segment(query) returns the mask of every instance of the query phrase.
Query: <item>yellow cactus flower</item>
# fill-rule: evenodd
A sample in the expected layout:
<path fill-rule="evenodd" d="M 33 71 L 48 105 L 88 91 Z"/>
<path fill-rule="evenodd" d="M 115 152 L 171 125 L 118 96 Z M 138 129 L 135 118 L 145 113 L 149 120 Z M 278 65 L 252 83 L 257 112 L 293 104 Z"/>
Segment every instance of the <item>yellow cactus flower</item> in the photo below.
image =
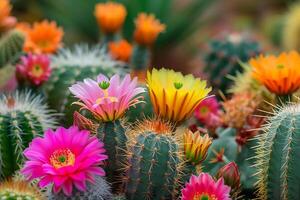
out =
<path fill-rule="evenodd" d="M 186 159 L 196 165 L 200 163 L 206 159 L 207 155 L 208 149 L 212 143 L 212 138 L 209 137 L 207 133 L 203 136 L 202 137 L 199 131 L 198 133 L 198 131 L 194 133 L 187 129 L 187 130 L 184 134 L 184 151 Z"/>
<path fill-rule="evenodd" d="M 195 109 L 199 104 L 208 94 L 212 89 L 207 87 L 206 81 L 201 80 L 200 78 L 196 78 L 192 75 L 183 75 L 182 73 L 171 70 L 165 69 L 164 68 L 159 70 L 153 68 L 152 72 L 147 71 L 147 84 L 149 89 L 149 93 L 154 109 L 155 113 L 160 117 L 175 123 L 181 122 L 190 117 L 193 113 Z"/>

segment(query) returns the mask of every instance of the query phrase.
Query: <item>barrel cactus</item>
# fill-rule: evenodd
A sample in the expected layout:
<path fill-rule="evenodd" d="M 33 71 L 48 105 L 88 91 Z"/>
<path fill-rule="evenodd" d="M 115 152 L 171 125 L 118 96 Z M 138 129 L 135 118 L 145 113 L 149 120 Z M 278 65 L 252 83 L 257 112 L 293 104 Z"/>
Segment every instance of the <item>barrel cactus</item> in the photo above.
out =
<path fill-rule="evenodd" d="M 215 40 L 211 41 L 209 45 L 209 49 L 204 58 L 206 63 L 205 65 L 204 72 L 206 72 L 209 78 L 207 79 L 211 81 L 210 83 L 215 89 L 219 89 L 225 92 L 231 84 L 231 80 L 226 77 L 226 75 L 235 75 L 237 72 L 242 71 L 242 67 L 240 66 L 239 61 L 246 62 L 249 58 L 254 56 L 258 54 L 260 50 L 259 44 L 255 42 L 239 36 L 232 35 L 224 40 Z"/>
<path fill-rule="evenodd" d="M 98 175 L 95 179 L 95 183 L 91 184 L 93 183 L 88 182 L 86 188 L 87 188 L 85 192 L 78 191 L 77 189 L 74 189 L 71 196 L 69 197 L 64 195 L 64 193 L 60 192 L 56 194 L 51 191 L 50 191 L 48 196 L 48 200 L 112 200 L 113 196 L 111 192 L 111 189 L 109 185 L 103 177 L 99 176 Z"/>
<path fill-rule="evenodd" d="M 126 192 L 127 199 L 131 200 L 148 199 L 176 199 L 177 195 L 181 170 L 183 163 L 182 154 L 179 143 L 171 130 L 172 128 L 166 124 L 156 120 L 145 120 L 132 130 L 128 132 L 129 137 L 128 148 L 128 162 L 125 166 L 127 173 L 127 177 L 125 178 Z"/>
<path fill-rule="evenodd" d="M 121 63 L 114 61 L 106 54 L 104 50 L 99 47 L 95 47 L 91 48 L 86 45 L 79 45 L 72 49 L 62 49 L 57 55 L 52 57 L 52 63 L 53 69 L 52 74 L 48 82 L 44 86 L 46 96 L 50 107 L 64 114 L 63 121 L 65 125 L 72 125 L 72 117 L 73 113 L 78 107 L 70 105 L 76 100 L 71 94 L 68 89 L 71 85 L 78 81 L 82 81 L 85 77 L 94 78 L 100 73 L 110 76 L 114 74 L 124 74 L 124 69 Z"/>
<path fill-rule="evenodd" d="M 42 135 L 44 130 L 55 127 L 55 114 L 44 104 L 42 98 L 39 96 L 33 96 L 30 92 L 24 93 L 17 92 L 12 95 L 3 95 L 0 98 L 0 178 L 4 178 L 12 175 L 15 171 L 19 169 L 23 162 L 23 151 L 29 144 L 34 137 Z"/>
<path fill-rule="evenodd" d="M 20 32 L 16 30 L 12 30 L 4 35 L 0 40 L 0 68 L 4 67 L 4 66 L 17 60 L 19 58 L 17 57 L 21 55 L 23 49 L 24 39 L 24 35 Z"/>
<path fill-rule="evenodd" d="M 290 200 L 296 200 L 300 198 L 299 183 L 300 185 L 300 175 L 298 172 L 300 165 L 299 159 L 300 147 L 299 121 L 300 119 L 300 105 L 293 104 L 295 105 L 288 105 L 278 110 L 276 114 L 268 119 L 268 123 L 264 128 L 264 133 L 258 136 L 257 135 L 258 143 L 256 150 L 256 158 L 257 160 L 255 166 L 258 172 L 254 175 L 258 177 L 257 187 L 258 189 L 259 199 Z"/>

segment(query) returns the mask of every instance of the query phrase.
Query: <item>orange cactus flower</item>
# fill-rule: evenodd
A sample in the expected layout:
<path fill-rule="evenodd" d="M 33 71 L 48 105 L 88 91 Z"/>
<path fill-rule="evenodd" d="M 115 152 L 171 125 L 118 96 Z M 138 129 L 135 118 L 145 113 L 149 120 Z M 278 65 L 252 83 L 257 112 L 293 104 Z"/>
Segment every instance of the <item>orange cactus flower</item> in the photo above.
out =
<path fill-rule="evenodd" d="M 266 56 L 260 55 L 258 58 L 249 60 L 249 64 L 252 66 L 253 70 L 252 74 L 254 78 L 263 84 L 268 90 L 277 95 L 288 95 L 294 92 L 299 89 L 300 85 L 300 55 L 296 51 L 292 51 L 287 53 L 286 52 L 282 53 L 277 57 L 273 55 Z"/>
<path fill-rule="evenodd" d="M 33 27 L 28 30 L 26 35 L 27 35 L 24 47 L 24 51 L 28 52 L 39 53 L 53 53 L 60 47 L 61 47 L 62 38 L 64 33 L 62 29 L 63 28 L 58 27 L 56 23 L 52 21 L 53 22 L 49 22 L 45 20 L 45 21 L 40 22 L 38 23 L 34 23 Z"/>
<path fill-rule="evenodd" d="M 31 27 L 29 23 L 25 22 L 18 22 L 15 27 L 15 29 L 19 30 L 21 32 L 25 35 L 30 31 Z"/>
<path fill-rule="evenodd" d="M 119 60 L 124 62 L 128 62 L 131 56 L 132 52 L 132 45 L 125 40 L 119 40 L 121 41 L 111 42 L 110 42 L 108 46 L 109 48 L 109 52 L 114 59 Z"/>
<path fill-rule="evenodd" d="M 153 14 L 148 15 L 144 13 L 141 13 L 141 15 L 140 13 L 135 21 L 136 28 L 134 34 L 134 38 L 137 43 L 141 45 L 149 46 L 153 44 L 161 32 L 165 31 L 165 25 L 160 23 L 155 17 Z"/>
<path fill-rule="evenodd" d="M 113 2 L 108 2 L 106 3 L 99 3 L 96 5 L 94 14 L 97 20 L 99 26 L 104 33 L 113 33 L 118 32 L 121 28 L 125 20 L 127 13 L 126 9 L 122 4 Z"/>
<path fill-rule="evenodd" d="M 10 0 L 0 0 L 0 31 L 3 30 L 7 30 L 5 29 L 13 27 L 16 23 L 16 18 L 11 16 L 10 17 L 12 7 L 9 1 Z"/>

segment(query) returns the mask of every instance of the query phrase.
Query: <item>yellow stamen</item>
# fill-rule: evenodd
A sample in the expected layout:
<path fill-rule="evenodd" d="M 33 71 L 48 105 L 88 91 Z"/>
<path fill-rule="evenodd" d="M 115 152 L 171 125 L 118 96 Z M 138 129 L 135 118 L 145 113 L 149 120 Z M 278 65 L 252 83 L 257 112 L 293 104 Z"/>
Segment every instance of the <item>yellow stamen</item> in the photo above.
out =
<path fill-rule="evenodd" d="M 73 166 L 75 162 L 75 156 L 71 151 L 70 149 L 61 149 L 54 151 L 50 158 L 50 162 L 54 168 L 55 167 L 57 169 L 63 167 L 69 166 Z"/>

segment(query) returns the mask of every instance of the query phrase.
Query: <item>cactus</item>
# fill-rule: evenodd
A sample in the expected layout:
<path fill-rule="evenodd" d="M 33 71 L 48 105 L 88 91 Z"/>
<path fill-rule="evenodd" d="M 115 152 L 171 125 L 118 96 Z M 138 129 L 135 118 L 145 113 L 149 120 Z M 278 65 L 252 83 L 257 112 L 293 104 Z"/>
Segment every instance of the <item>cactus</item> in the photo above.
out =
<path fill-rule="evenodd" d="M 112 60 L 110 58 L 107 54 L 104 53 L 104 50 L 98 47 L 90 48 L 84 45 L 76 46 L 73 50 L 65 49 L 61 50 L 57 56 L 52 57 L 52 64 L 54 68 L 51 76 L 48 82 L 44 86 L 46 96 L 50 107 L 64 114 L 65 116 L 63 120 L 65 125 L 72 125 L 72 117 L 73 113 L 78 107 L 70 105 L 77 100 L 73 97 L 69 91 L 68 88 L 77 81 L 81 81 L 85 78 L 89 77 L 94 78 L 100 73 L 110 76 L 116 73 L 120 74 L 124 74 L 125 72 L 120 63 Z"/>
<path fill-rule="evenodd" d="M 118 196 L 114 196 L 113 199 L 114 200 L 127 200 L 125 196 L 121 195 L 116 195 Z"/>
<path fill-rule="evenodd" d="M 33 96 L 30 92 L 24 93 L 15 92 L 15 94 L 6 96 L 4 94 L 0 99 L 0 178 L 11 176 L 15 171 L 19 169 L 23 162 L 23 151 L 28 145 L 34 137 L 42 135 L 44 130 L 50 128 L 55 128 L 55 114 L 50 110 L 47 107 L 43 102 L 40 96 Z"/>
<path fill-rule="evenodd" d="M 255 174 L 258 178 L 257 184 L 259 199 L 290 200 L 295 200 L 299 199 L 300 195 L 299 187 L 300 183 L 300 177 L 298 172 L 300 165 L 299 157 L 300 147 L 300 136 L 299 132 L 300 108 L 299 104 L 294 104 L 280 108 L 274 116 L 269 117 L 268 122 L 264 128 L 264 133 L 257 136 L 258 142 L 256 149 L 256 164 L 254 165 L 257 169 L 257 173 Z"/>
<path fill-rule="evenodd" d="M 181 173 L 182 164 L 182 155 L 179 144 L 172 132 L 170 130 L 162 131 L 159 130 L 165 129 L 163 123 L 152 121 L 145 121 L 129 132 L 130 141 L 128 143 L 128 162 L 125 166 L 128 177 L 125 178 L 126 192 L 127 199 L 131 200 L 148 199 L 176 199 L 178 190 L 179 181 Z"/>
<path fill-rule="evenodd" d="M 113 184 L 113 188 L 116 190 L 120 182 L 122 182 L 121 177 L 122 179 L 122 170 L 120 170 L 122 167 L 122 163 L 124 163 L 127 138 L 125 134 L 125 132 L 124 123 L 119 120 L 115 120 L 117 121 L 111 121 L 100 124 L 97 133 L 99 138 L 103 141 L 105 145 L 106 153 L 108 156 L 109 160 L 105 170 L 108 181 Z"/>
<path fill-rule="evenodd" d="M 147 70 L 147 69 L 150 64 L 150 51 L 148 47 L 135 44 L 134 48 L 133 46 L 133 51 L 131 59 L 131 66 L 133 70 L 139 71 L 143 71 Z"/>
<path fill-rule="evenodd" d="M 61 191 L 57 194 L 56 194 L 51 191 L 49 191 L 48 200 L 112 200 L 113 196 L 111 192 L 111 189 L 109 185 L 103 177 L 99 176 L 95 177 L 95 183 L 87 183 L 87 187 L 86 185 L 87 190 L 84 192 L 79 191 L 75 189 L 73 189 L 72 195 L 69 197 L 65 196 Z"/>
<path fill-rule="evenodd" d="M 219 89 L 223 91 L 227 90 L 231 84 L 231 80 L 224 76 L 228 75 L 232 75 L 234 76 L 237 72 L 242 71 L 242 67 L 239 65 L 239 61 L 245 62 L 251 57 L 255 56 L 260 52 L 260 48 L 258 43 L 254 42 L 241 38 L 236 39 L 236 35 L 223 40 L 214 40 L 210 42 L 210 48 L 205 57 L 206 66 L 205 66 L 204 70 L 209 76 L 208 80 L 211 80 L 211 84 L 215 89 Z"/>
<path fill-rule="evenodd" d="M 22 33 L 18 31 L 14 30 L 9 32 L 1 38 L 0 43 L 0 68 L 4 67 L 4 66 L 17 60 L 18 58 L 18 56 L 20 56 L 22 52 L 24 41 L 24 37 Z"/>

